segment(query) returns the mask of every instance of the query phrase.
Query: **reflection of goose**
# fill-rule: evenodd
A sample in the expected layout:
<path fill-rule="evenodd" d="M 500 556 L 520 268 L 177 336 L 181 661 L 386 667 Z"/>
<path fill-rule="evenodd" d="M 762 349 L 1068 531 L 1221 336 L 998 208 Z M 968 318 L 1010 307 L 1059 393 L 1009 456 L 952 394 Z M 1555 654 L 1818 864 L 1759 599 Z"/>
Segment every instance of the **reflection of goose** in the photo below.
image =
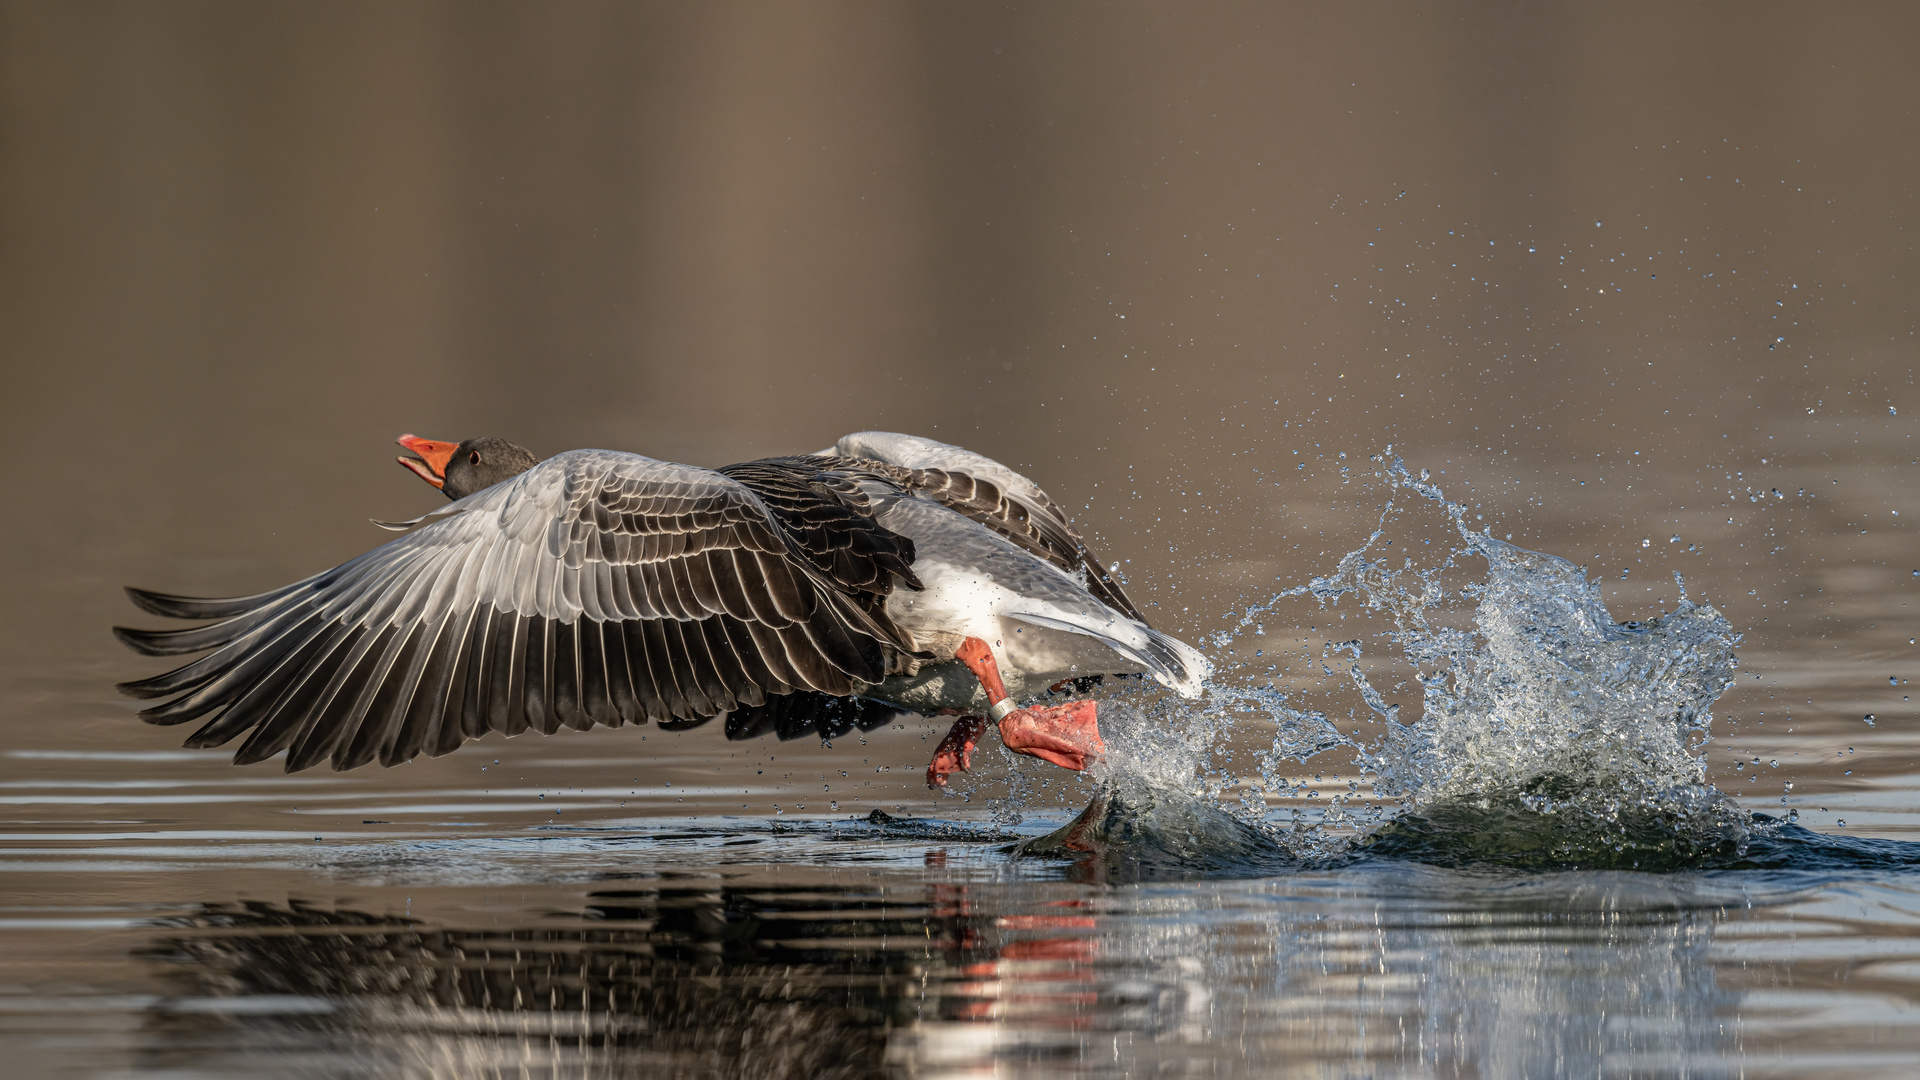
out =
<path fill-rule="evenodd" d="M 646 722 L 685 728 L 725 714 L 730 738 L 809 728 L 830 734 L 886 721 L 898 709 L 988 714 L 1011 749 L 1078 770 L 1103 751 L 1092 701 L 1016 709 L 1010 700 L 1080 676 L 1139 672 L 1192 697 L 1210 666 L 1192 647 L 1151 629 L 1053 501 L 1028 479 L 974 452 L 912 436 L 873 432 L 845 436 L 832 450 L 706 470 L 623 453 L 582 449 L 542 460 L 497 438 L 450 444 L 403 436 L 407 466 L 457 501 L 410 523 L 410 533 L 308 580 L 246 598 L 203 600 L 128 590 L 138 605 L 159 615 L 220 621 L 176 632 L 116 630 L 130 647 L 156 656 L 215 650 L 175 671 L 121 686 L 129 695 L 171 698 L 141 714 L 155 724 L 210 718 L 186 743 L 207 748 L 248 733 L 234 760 L 250 764 L 286 750 L 289 771 L 328 761 L 338 770 L 447 753 L 471 737 Z M 928 768 L 931 784 L 966 766 L 984 721 L 963 715 Z"/>
<path fill-rule="evenodd" d="M 446 926 L 298 905 L 219 906 L 162 923 L 148 955 L 178 994 L 150 1005 L 151 1061 L 183 1074 L 224 1053 L 250 1054 L 244 1075 L 281 1075 L 293 1054 L 311 1076 L 851 1077 L 1026 1074 L 1038 1066 L 1082 1076 L 1263 1075 L 1351 1075 L 1515 1076 L 1612 1075 L 1618 1062 L 1654 1062 L 1663 1076 L 1728 1074 L 1769 1008 L 1764 993 L 1749 1014 L 1737 986 L 1753 981 L 1744 953 L 1716 956 L 1715 929 L 1743 888 L 1690 876 L 1594 875 L 1482 879 L 1376 865 L 1366 870 L 1251 881 L 1197 881 L 1178 888 L 1092 891 L 1027 882 L 953 883 L 885 877 L 845 885 L 678 879 L 590 894 L 583 911 L 488 911 L 482 925 Z"/>
<path fill-rule="evenodd" d="M 360 1064 L 339 1074 L 423 1077 L 566 1075 L 606 1077 L 726 1076 L 799 1079 L 883 1077 L 888 1029 L 912 1022 L 919 1003 L 915 970 L 961 948 L 968 930 L 960 921 L 927 919 L 923 907 L 896 913 L 808 889 L 707 889 L 696 887 L 595 894 L 579 925 L 531 925 L 507 929 L 441 928 L 349 910 L 329 911 L 298 904 L 222 906 L 176 921 L 151 955 L 166 965 L 182 996 L 259 1006 L 168 1015 L 171 1032 L 192 1047 L 234 1037 L 218 1030 L 237 1021 L 247 1029 L 237 1041 L 250 1047 L 286 1046 L 295 1031 L 304 1057 L 324 1062 L 329 1052 Z M 847 949 L 844 942 L 874 933 L 919 945 L 911 952 Z"/>

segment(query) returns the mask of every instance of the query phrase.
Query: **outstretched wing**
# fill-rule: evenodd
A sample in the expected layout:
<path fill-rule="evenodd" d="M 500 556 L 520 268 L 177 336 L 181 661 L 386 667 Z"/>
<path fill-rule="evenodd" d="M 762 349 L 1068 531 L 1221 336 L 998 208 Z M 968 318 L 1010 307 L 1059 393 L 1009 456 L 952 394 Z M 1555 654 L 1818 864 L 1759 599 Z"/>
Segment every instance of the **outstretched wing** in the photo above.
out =
<path fill-rule="evenodd" d="M 859 432 L 842 437 L 830 453 L 895 466 L 907 472 L 889 479 L 981 523 L 1022 548 L 1073 574 L 1084 576 L 1091 594 L 1133 621 L 1147 622 L 1119 583 L 1074 528 L 1064 511 L 1034 482 L 1002 464 L 963 448 L 911 435 L 886 432 Z"/>
<path fill-rule="evenodd" d="M 482 734 L 704 719 L 801 690 L 841 696 L 885 678 L 890 660 L 911 645 L 884 615 L 884 597 L 897 580 L 911 582 L 911 543 L 879 527 L 841 529 L 842 538 L 858 532 L 857 551 L 814 538 L 811 552 L 746 485 L 711 471 L 602 450 L 565 453 L 448 508 L 448 514 L 334 569 L 278 590 L 230 600 L 200 600 L 129 590 L 137 604 L 158 614 L 221 621 L 172 633 L 115 629 L 126 644 L 154 656 L 216 650 L 182 668 L 120 687 L 134 697 L 171 699 L 140 714 L 152 723 L 173 724 L 212 717 L 186 744 L 215 747 L 249 731 L 235 763 L 257 762 L 286 749 L 289 772 L 330 760 L 336 770 L 442 754 Z"/>

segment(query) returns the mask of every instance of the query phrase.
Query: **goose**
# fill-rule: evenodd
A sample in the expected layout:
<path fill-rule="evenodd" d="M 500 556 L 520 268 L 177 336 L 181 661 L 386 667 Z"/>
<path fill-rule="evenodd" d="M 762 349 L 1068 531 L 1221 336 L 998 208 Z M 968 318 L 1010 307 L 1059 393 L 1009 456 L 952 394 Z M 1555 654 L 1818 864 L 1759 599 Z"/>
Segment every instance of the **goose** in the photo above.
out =
<path fill-rule="evenodd" d="M 256 595 L 208 600 L 127 588 L 135 605 L 156 616 L 214 621 L 182 630 L 113 629 L 123 644 L 150 656 L 206 655 L 167 672 L 118 686 L 131 697 L 166 700 L 138 714 L 160 726 L 205 720 L 184 745 L 215 748 L 245 734 L 234 764 L 258 763 L 283 752 L 288 773 L 328 762 L 335 771 L 442 755 L 477 737 L 649 723 L 680 731 L 723 717 L 728 739 L 872 730 L 904 713 L 958 716 L 926 771 L 931 788 L 971 767 L 974 748 L 990 720 L 1008 749 L 1078 771 L 1105 753 L 1094 700 L 1047 704 L 1044 697 L 1110 674 L 1147 676 L 1184 697 L 1198 697 L 1212 666 L 1194 647 L 1152 628 L 1057 504 L 1031 480 L 986 456 L 919 436 L 875 431 L 852 433 L 818 454 L 766 458 L 711 470 L 612 450 L 575 449 L 543 460 L 507 440 L 484 436 L 455 443 L 403 435 L 401 463 L 453 501 L 408 522 L 375 522 L 404 534 L 326 572 Z"/>

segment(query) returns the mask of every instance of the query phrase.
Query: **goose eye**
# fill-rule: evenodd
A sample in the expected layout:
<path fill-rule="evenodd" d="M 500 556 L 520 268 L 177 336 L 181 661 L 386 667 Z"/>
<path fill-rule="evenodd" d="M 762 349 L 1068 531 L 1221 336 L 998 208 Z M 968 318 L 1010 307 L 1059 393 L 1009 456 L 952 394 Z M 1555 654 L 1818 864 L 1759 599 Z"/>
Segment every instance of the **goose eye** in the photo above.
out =
<path fill-rule="evenodd" d="M 480 454 L 476 451 L 472 451 L 470 454 L 470 465 L 476 465 L 480 463 Z"/>

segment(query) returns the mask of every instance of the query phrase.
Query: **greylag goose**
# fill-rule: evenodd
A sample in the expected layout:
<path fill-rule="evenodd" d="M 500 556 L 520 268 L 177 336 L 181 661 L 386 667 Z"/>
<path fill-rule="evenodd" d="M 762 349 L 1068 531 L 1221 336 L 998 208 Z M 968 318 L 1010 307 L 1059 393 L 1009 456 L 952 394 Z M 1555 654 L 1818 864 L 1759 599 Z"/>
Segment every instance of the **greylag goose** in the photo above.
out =
<path fill-rule="evenodd" d="M 213 651 L 177 669 L 119 687 L 133 697 L 170 699 L 139 714 L 156 725 L 207 719 L 185 745 L 210 748 L 247 734 L 233 761 L 253 764 L 284 751 L 289 773 L 329 761 L 335 770 L 442 755 L 479 736 L 652 722 L 674 731 L 723 717 L 729 738 L 870 730 L 904 712 L 959 715 L 927 770 L 931 787 L 966 768 L 989 718 L 1009 749 L 1079 770 L 1103 753 L 1094 701 L 1013 704 L 1100 674 L 1145 674 L 1184 696 L 1198 696 L 1211 664 L 1189 645 L 1152 629 L 1055 503 L 1032 481 L 978 453 L 911 435 L 862 431 L 817 454 L 764 459 L 711 470 L 606 450 L 574 450 L 543 460 L 504 439 L 475 438 L 457 444 L 401 435 L 402 463 L 455 501 L 408 523 L 380 523 L 406 534 L 317 576 L 254 596 L 206 600 L 127 589 L 135 604 L 155 615 L 218 621 L 178 631 L 114 629 L 121 641 L 149 656 Z"/>

